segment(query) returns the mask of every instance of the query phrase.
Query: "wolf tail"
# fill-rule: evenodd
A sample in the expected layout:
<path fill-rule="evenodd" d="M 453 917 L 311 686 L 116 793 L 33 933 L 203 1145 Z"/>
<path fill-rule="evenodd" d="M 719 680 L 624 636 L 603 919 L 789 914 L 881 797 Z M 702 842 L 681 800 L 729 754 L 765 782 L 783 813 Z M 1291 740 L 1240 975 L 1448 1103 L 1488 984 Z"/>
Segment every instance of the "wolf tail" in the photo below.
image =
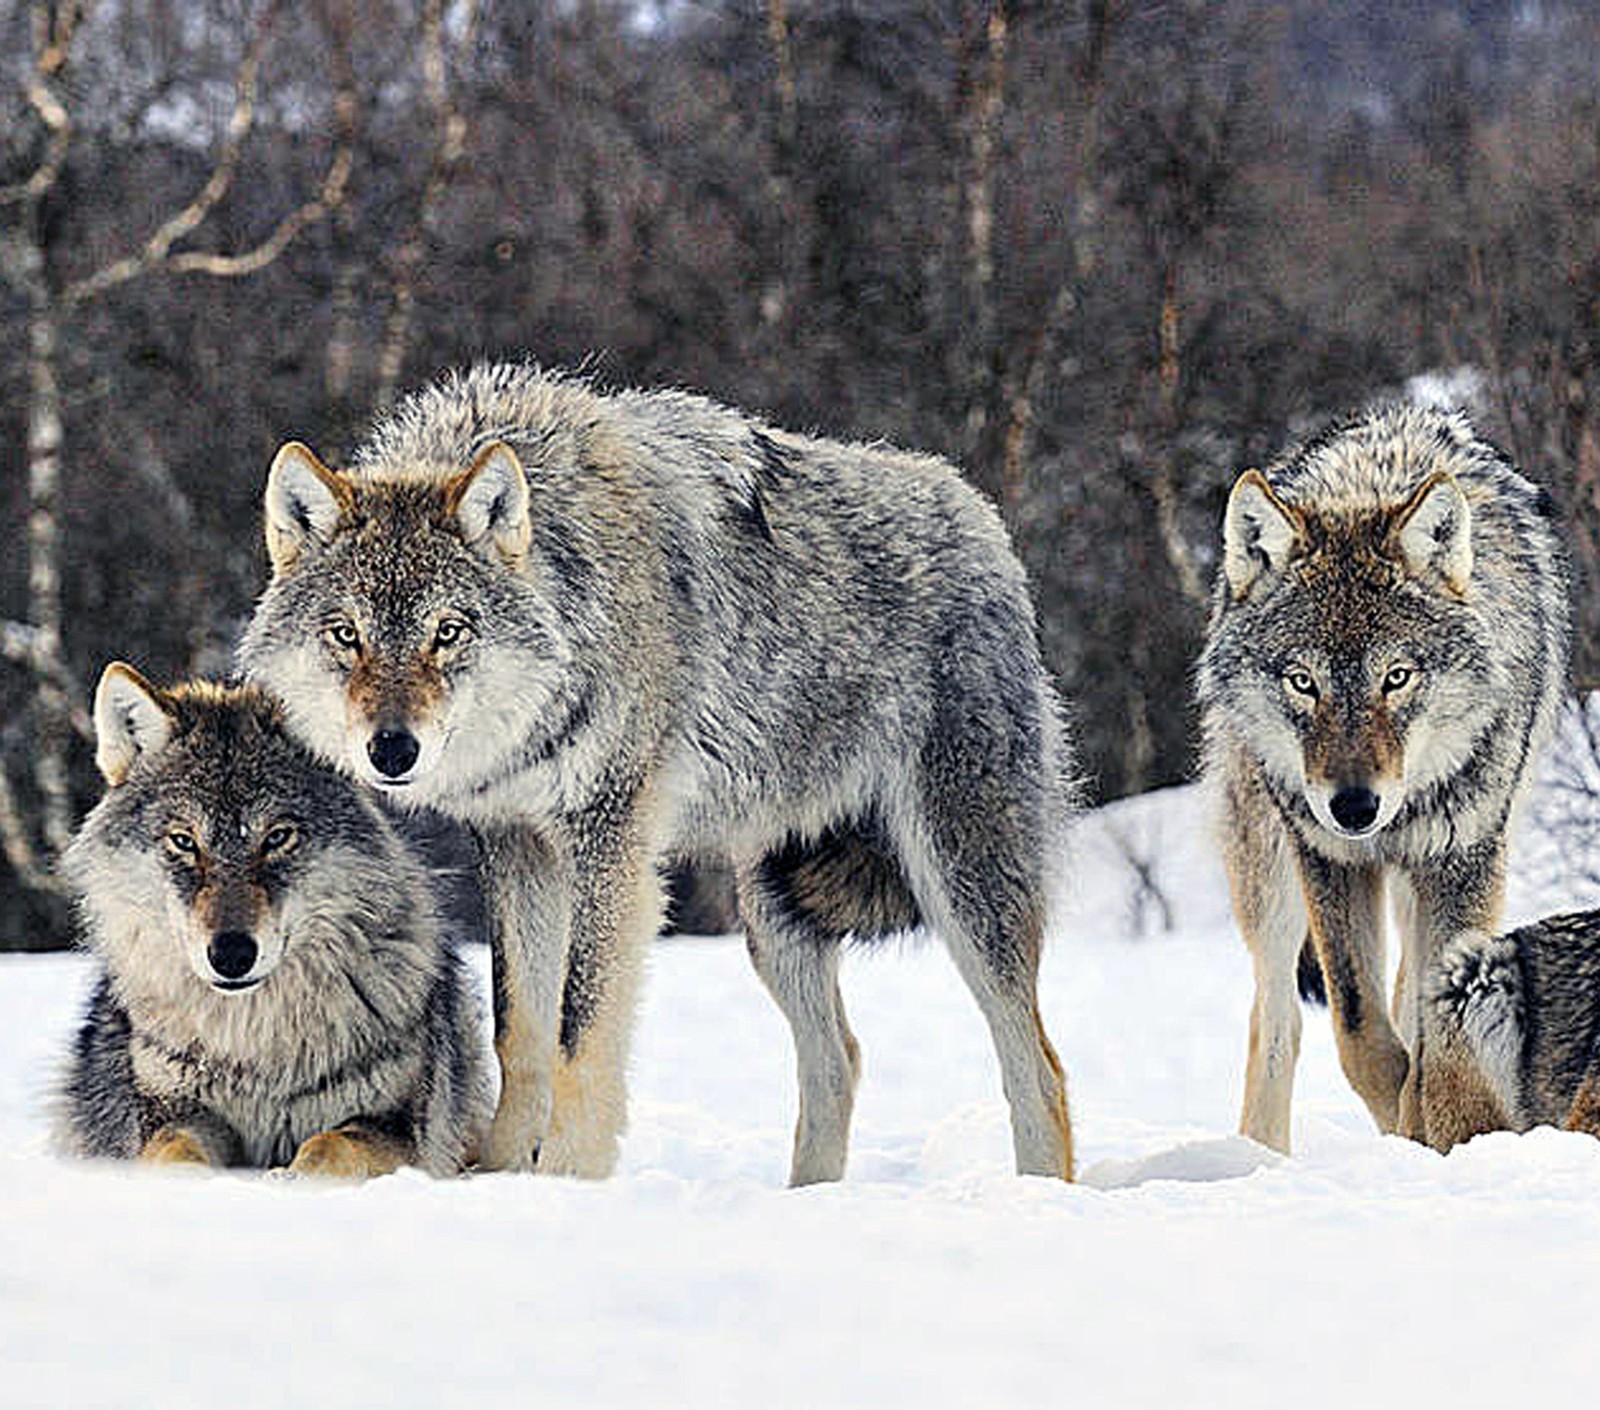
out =
<path fill-rule="evenodd" d="M 1297 985 L 1300 998 L 1305 1002 L 1325 1007 L 1328 1001 L 1325 978 L 1320 962 L 1308 936 L 1299 953 L 1297 972 Z"/>
<path fill-rule="evenodd" d="M 1493 936 L 1467 929 L 1450 940 L 1440 952 L 1426 981 L 1425 1001 L 1445 1026 L 1459 1028 L 1483 1073 L 1508 1113 L 1516 1113 L 1526 1029 L 1527 992 L 1519 946 L 1514 938 Z"/>

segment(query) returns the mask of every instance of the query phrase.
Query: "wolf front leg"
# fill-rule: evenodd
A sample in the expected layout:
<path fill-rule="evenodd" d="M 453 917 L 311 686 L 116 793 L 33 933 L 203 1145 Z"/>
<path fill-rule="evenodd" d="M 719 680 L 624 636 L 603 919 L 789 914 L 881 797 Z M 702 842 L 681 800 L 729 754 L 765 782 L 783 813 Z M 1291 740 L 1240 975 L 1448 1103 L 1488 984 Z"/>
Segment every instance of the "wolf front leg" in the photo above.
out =
<path fill-rule="evenodd" d="M 1444 1151 L 1476 1134 L 1503 1127 L 1503 1117 L 1466 1050 L 1457 1044 L 1430 1045 L 1412 990 L 1425 984 L 1435 960 L 1446 943 L 1465 929 L 1496 933 L 1504 899 L 1506 843 L 1503 832 L 1461 852 L 1443 856 L 1411 869 L 1410 882 L 1414 899 L 1404 936 L 1407 992 L 1398 996 L 1397 1008 L 1411 1019 L 1412 1066 L 1400 1100 L 1401 1133 Z"/>
<path fill-rule="evenodd" d="M 493 1170 L 532 1170 L 549 1133 L 576 874 L 571 852 L 564 838 L 513 825 L 479 832 L 482 846 L 481 878 L 489 916 L 492 965 L 495 1045 L 501 1076 L 498 1104 L 482 1154 L 484 1167 Z"/>
<path fill-rule="evenodd" d="M 627 1114 L 626 1069 L 645 956 L 664 918 L 664 892 L 658 868 L 659 842 L 653 789 L 616 784 L 604 789 L 583 813 L 569 820 L 575 864 L 570 941 L 562 998 L 549 1136 L 537 1160 L 540 1171 L 601 1179 L 614 1171 Z"/>
<path fill-rule="evenodd" d="M 1298 957 L 1307 937 L 1307 917 L 1299 874 L 1288 835 L 1265 793 L 1234 785 L 1227 790 L 1223 823 L 1224 855 L 1236 919 L 1252 959 L 1255 981 L 1240 1132 L 1285 1154 L 1289 1151 L 1292 1095 L 1302 1027 L 1302 1015 L 1296 985 Z"/>
<path fill-rule="evenodd" d="M 1341 1065 L 1353 1089 L 1362 1097 L 1380 1130 L 1391 1134 L 1399 1128 L 1401 1088 L 1406 1081 L 1411 1061 L 1390 1020 L 1384 994 L 1383 874 L 1378 865 L 1343 865 L 1304 847 L 1299 854 L 1311 935 L 1325 978 Z"/>
<path fill-rule="evenodd" d="M 243 1153 L 238 1135 L 226 1122 L 208 1111 L 196 1110 L 181 1117 L 172 1117 L 154 1128 L 143 1142 L 136 1158 L 145 1163 L 168 1165 L 193 1165 L 221 1168 L 239 1163 Z"/>
<path fill-rule="evenodd" d="M 301 1143 L 289 1167 L 291 1173 L 330 1179 L 358 1181 L 387 1174 L 415 1160 L 415 1149 L 410 1141 L 359 1122 L 350 1122 L 336 1129 L 319 1133 Z"/>

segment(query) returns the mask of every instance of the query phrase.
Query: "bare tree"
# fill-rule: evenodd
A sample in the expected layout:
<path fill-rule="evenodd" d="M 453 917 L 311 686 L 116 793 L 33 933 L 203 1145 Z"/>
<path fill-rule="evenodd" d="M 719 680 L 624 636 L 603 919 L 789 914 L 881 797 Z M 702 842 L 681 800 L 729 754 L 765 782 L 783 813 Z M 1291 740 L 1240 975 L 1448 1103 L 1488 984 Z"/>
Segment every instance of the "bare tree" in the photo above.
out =
<path fill-rule="evenodd" d="M 255 246 L 231 254 L 179 247 L 205 224 L 234 184 L 246 140 L 256 120 L 260 68 L 279 7 L 271 0 L 260 13 L 235 69 L 233 108 L 209 174 L 197 193 L 132 250 L 79 277 L 63 277 L 49 244 L 45 207 L 57 196 L 76 134 L 69 77 L 86 19 L 77 0 L 34 0 L 29 12 L 32 62 L 27 88 L 28 107 L 45 135 L 40 159 L 24 177 L 0 190 L 5 226 L 0 232 L 0 274 L 25 303 L 28 334 L 28 380 L 26 457 L 28 492 L 28 622 L 0 624 L 18 648 L 5 653 L 33 675 L 33 781 L 39 804 L 38 846 L 10 783 L 0 789 L 0 828 L 7 856 L 27 883 L 42 890 L 59 890 L 51 865 L 70 839 L 73 817 L 68 757 L 75 729 L 84 734 L 84 721 L 72 702 L 82 696 L 66 662 L 60 550 L 65 404 L 61 374 L 63 330 L 71 316 L 108 292 L 157 272 L 236 278 L 256 273 L 278 259 L 300 233 L 327 215 L 342 200 L 353 157 L 348 141 L 337 142 L 316 193 L 286 214 Z M 335 107 L 344 112 L 354 99 L 342 92 Z"/>

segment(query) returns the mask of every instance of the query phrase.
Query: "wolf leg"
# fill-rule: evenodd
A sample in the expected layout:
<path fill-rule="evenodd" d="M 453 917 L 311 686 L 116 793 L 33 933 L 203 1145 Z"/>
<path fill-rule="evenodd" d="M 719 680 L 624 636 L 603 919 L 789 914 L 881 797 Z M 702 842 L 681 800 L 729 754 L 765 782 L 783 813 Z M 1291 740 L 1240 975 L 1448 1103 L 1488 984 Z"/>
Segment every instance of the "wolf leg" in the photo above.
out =
<path fill-rule="evenodd" d="M 1491 934 L 1496 930 L 1503 904 L 1506 842 L 1503 835 L 1493 836 L 1468 851 L 1447 856 L 1411 870 L 1410 883 L 1416 897 L 1412 922 L 1403 939 L 1407 969 L 1412 976 L 1428 976 L 1441 950 L 1461 931 L 1473 930 Z M 1401 1131 L 1444 1152 L 1477 1133 L 1504 1128 L 1504 1115 L 1455 1044 L 1434 1052 L 1420 1016 L 1412 1040 L 1414 1048 L 1411 1070 L 1401 1096 Z"/>
<path fill-rule="evenodd" d="M 1269 799 L 1230 787 L 1225 798 L 1224 853 L 1235 915 L 1253 963 L 1254 987 L 1240 1133 L 1285 1154 L 1290 1150 L 1292 1094 L 1302 1030 L 1302 1013 L 1297 991 L 1297 969 L 1308 926 L 1304 897 L 1289 839 Z"/>
<path fill-rule="evenodd" d="M 789 1182 L 795 1186 L 840 1179 L 845 1171 L 850 1123 L 860 1066 L 859 1048 L 847 1020 L 837 978 L 841 936 L 793 900 L 786 860 L 776 854 L 737 868 L 739 906 L 753 967 L 790 1025 L 796 1051 L 799 1103 Z"/>
<path fill-rule="evenodd" d="M 223 1121 L 205 1112 L 197 1112 L 188 1118 L 170 1121 L 158 1127 L 145 1139 L 137 1155 L 138 1160 L 154 1164 L 197 1165 L 221 1168 L 237 1163 L 240 1155 L 238 1137 Z"/>
<path fill-rule="evenodd" d="M 1392 1134 L 1399 1127 L 1401 1090 L 1412 1062 L 1390 1021 L 1384 995 L 1383 877 L 1378 866 L 1348 866 L 1333 862 L 1308 849 L 1302 849 L 1300 857 L 1312 939 L 1327 982 L 1327 991 L 1341 1064 L 1354 1090 L 1362 1097 L 1380 1130 Z"/>
<path fill-rule="evenodd" d="M 924 783 L 927 802 L 920 817 L 900 818 L 895 840 L 920 911 L 945 944 L 990 1029 L 1011 1118 L 1016 1172 L 1072 1179 L 1073 1153 L 1065 1081 L 1061 1064 L 1044 1028 L 1037 1001 L 1037 982 L 1046 911 L 1044 862 L 1035 843 L 1012 829 L 1015 814 L 998 792 L 1025 791 L 1026 782 L 997 776 L 964 780 L 955 777 L 983 752 L 964 753 L 957 744 Z"/>
<path fill-rule="evenodd" d="M 350 1123 L 333 1130 L 320 1133 L 301 1143 L 289 1167 L 292 1173 L 334 1179 L 361 1180 L 387 1174 L 415 1160 L 415 1152 L 410 1142 L 357 1123 Z"/>
<path fill-rule="evenodd" d="M 489 912 L 493 970 L 495 1045 L 501 1077 L 498 1105 L 482 1151 L 484 1167 L 493 1170 L 533 1169 L 550 1124 L 575 874 L 570 854 L 561 842 L 520 826 L 482 832 L 483 858 L 481 873 Z"/>
<path fill-rule="evenodd" d="M 576 890 L 562 1004 L 549 1137 L 538 1158 L 539 1171 L 601 1179 L 614 1171 L 627 1116 L 626 1068 L 646 955 L 663 922 L 665 908 L 651 800 L 637 792 L 597 806 L 576 832 Z"/>

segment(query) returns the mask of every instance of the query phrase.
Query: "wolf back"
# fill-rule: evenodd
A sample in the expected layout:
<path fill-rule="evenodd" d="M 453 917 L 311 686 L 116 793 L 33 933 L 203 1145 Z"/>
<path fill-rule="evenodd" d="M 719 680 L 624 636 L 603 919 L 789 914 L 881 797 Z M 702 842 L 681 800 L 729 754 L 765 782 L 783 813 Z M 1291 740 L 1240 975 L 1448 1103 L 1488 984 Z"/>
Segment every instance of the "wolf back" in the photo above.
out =
<path fill-rule="evenodd" d="M 1308 936 L 1323 971 L 1344 1070 L 1380 1125 L 1446 1145 L 1466 1134 L 1465 1115 L 1449 1110 L 1448 1081 L 1437 1083 L 1430 1117 L 1416 981 L 1444 941 L 1464 928 L 1493 929 L 1501 901 L 1507 824 L 1536 752 L 1550 732 L 1564 682 L 1568 626 L 1567 577 L 1549 500 L 1459 415 L 1411 407 L 1384 407 L 1341 423 L 1235 484 L 1225 521 L 1224 560 L 1198 676 L 1209 776 L 1218 787 L 1234 908 L 1257 965 L 1243 1131 L 1287 1149 L 1290 1088 L 1301 1026 L 1294 981 L 1299 953 Z M 1392 892 L 1401 920 L 1402 964 L 1393 1029 L 1382 990 L 1385 890 Z"/>
<path fill-rule="evenodd" d="M 275 573 L 242 643 L 241 665 L 284 697 L 293 727 L 323 756 L 402 799 L 425 802 L 468 822 L 483 836 L 497 960 L 497 1038 L 505 1083 L 490 1148 L 494 1163 L 604 1173 L 614 1162 L 627 1029 L 644 947 L 660 925 L 657 861 L 671 854 L 714 854 L 732 860 L 753 958 L 796 1033 L 803 1098 L 793 1179 L 837 1177 L 858 1062 L 835 982 L 838 943 L 927 920 L 946 940 L 989 1018 L 1012 1098 L 1019 1166 L 1064 1175 L 1071 1164 L 1059 1067 L 1039 1022 L 1033 984 L 1072 795 L 1067 740 L 1039 655 L 1027 586 L 996 514 L 944 461 L 791 435 L 699 398 L 661 391 L 606 394 L 532 368 L 498 366 L 442 380 L 379 425 L 347 474 L 326 470 L 305 447 L 285 446 L 269 479 L 265 517 Z"/>
<path fill-rule="evenodd" d="M 125 666 L 109 667 L 96 698 L 98 755 L 109 786 L 66 853 L 65 872 L 79 895 L 87 942 L 103 966 L 58 1095 L 56 1137 L 62 1150 L 87 1157 L 194 1159 L 217 1165 L 282 1166 L 344 1174 L 376 1173 L 404 1160 L 441 1175 L 461 1169 L 488 1110 L 477 1010 L 458 957 L 438 933 L 427 876 L 374 804 L 287 736 L 278 706 L 256 687 L 230 689 L 197 682 L 159 691 Z"/>

